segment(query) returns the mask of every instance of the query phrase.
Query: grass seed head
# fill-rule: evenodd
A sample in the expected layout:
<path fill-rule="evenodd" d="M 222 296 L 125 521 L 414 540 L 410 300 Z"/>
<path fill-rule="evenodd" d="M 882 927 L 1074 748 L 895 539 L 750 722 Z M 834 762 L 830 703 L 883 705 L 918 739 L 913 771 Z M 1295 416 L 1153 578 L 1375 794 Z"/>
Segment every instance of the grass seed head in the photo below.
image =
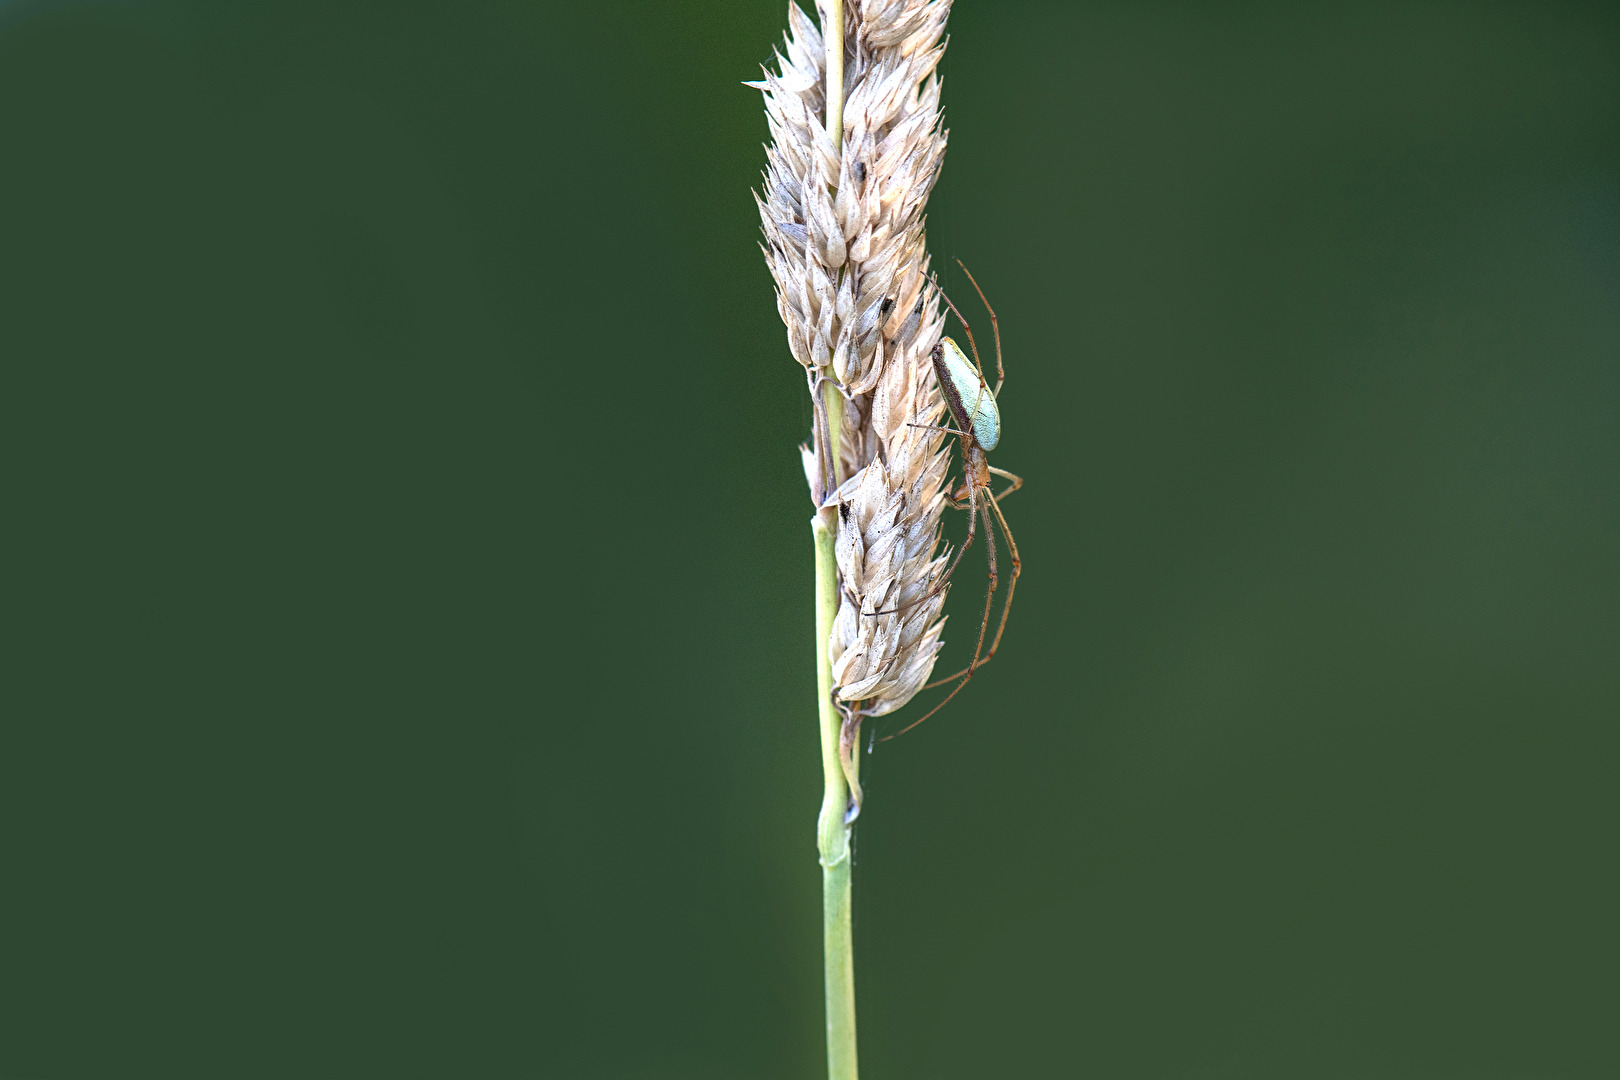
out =
<path fill-rule="evenodd" d="M 944 563 L 937 553 L 948 463 L 943 434 L 907 425 L 938 425 L 944 409 L 928 356 L 943 327 L 937 295 L 929 280 L 924 230 L 925 204 L 941 166 L 946 140 L 939 113 L 939 64 L 949 0 L 846 0 L 842 138 L 827 132 L 824 40 L 820 28 L 795 4 L 789 4 L 789 29 L 773 71 L 752 85 L 762 90 L 771 138 L 763 193 L 756 194 L 764 245 L 791 354 L 804 368 L 812 393 L 835 392 L 845 402 L 837 431 L 827 433 L 836 447 L 836 471 L 826 462 L 825 439 L 813 438 L 805 451 L 805 470 L 814 500 L 836 509 L 841 604 L 830 643 L 836 696 L 876 716 L 903 706 L 929 678 L 939 646 L 944 591 L 918 604 Z"/>

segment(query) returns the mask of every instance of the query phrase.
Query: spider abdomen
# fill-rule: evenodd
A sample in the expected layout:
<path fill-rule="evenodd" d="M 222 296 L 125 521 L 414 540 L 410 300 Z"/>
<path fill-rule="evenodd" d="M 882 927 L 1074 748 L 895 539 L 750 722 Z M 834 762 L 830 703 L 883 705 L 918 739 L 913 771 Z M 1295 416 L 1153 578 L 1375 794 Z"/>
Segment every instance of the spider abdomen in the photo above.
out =
<path fill-rule="evenodd" d="M 949 336 L 942 338 L 932 352 L 931 357 L 943 395 L 961 430 L 972 434 L 974 442 L 985 450 L 993 450 L 999 442 L 1000 427 L 999 412 L 995 398 L 975 366 Z"/>

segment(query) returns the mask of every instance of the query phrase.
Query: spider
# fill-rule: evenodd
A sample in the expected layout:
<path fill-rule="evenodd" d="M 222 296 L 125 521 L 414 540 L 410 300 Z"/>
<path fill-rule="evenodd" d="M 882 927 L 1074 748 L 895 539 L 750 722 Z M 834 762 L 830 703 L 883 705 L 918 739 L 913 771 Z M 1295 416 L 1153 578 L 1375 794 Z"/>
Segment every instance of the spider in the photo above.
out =
<path fill-rule="evenodd" d="M 957 435 L 963 462 L 963 480 L 948 494 L 952 508 L 968 510 L 968 535 L 945 571 L 927 594 L 895 611 L 929 600 L 943 589 L 975 537 L 975 519 L 983 518 L 988 560 L 988 589 L 973 660 L 966 668 L 925 685 L 926 690 L 960 680 L 948 695 L 920 718 L 881 741 L 894 738 L 914 728 L 943 708 L 966 684 L 977 670 L 993 658 L 1003 636 L 1021 564 L 1016 543 L 998 502 L 1024 484 L 1019 476 L 989 465 L 985 453 L 997 447 L 1002 429 L 996 399 L 1005 380 L 997 318 L 982 290 L 966 267 L 957 260 L 989 313 L 995 341 L 998 381 L 993 391 L 987 385 L 971 327 L 941 287 L 940 294 L 961 323 L 973 354 L 972 363 L 949 336 L 942 337 L 930 354 L 942 395 L 957 426 L 953 428 L 916 424 L 910 426 Z M 998 582 L 997 553 L 992 513 L 1006 540 L 1013 566 L 998 626 L 987 653 L 983 648 Z M 991 492 L 992 475 L 1011 481 L 999 495 Z"/>

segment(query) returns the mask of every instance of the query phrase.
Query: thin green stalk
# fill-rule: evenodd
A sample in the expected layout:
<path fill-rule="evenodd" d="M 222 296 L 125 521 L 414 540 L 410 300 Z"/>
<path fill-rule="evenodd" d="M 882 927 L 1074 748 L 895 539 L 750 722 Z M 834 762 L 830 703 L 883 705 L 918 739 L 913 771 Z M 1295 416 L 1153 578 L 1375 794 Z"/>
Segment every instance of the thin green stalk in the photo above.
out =
<path fill-rule="evenodd" d="M 829 1080 L 857 1080 L 857 1067 L 851 920 L 851 828 L 845 821 L 849 805 L 849 791 L 840 758 L 841 717 L 833 703 L 831 662 L 827 646 L 838 607 L 837 573 L 834 549 L 835 529 L 820 514 L 812 519 L 816 569 L 816 632 L 820 734 L 824 780 L 824 797 L 818 820 L 818 850 L 823 873 L 824 935 L 824 966 Z"/>
<path fill-rule="evenodd" d="M 819 702 L 818 715 L 824 777 L 824 796 L 818 820 L 818 853 L 823 872 L 824 976 L 829 1080 L 858 1080 L 851 914 L 851 829 L 846 819 L 851 797 L 839 751 L 842 719 L 834 705 L 829 644 L 839 604 L 835 550 L 835 525 L 829 512 L 812 519 L 816 568 L 816 640 Z M 826 51 L 825 117 L 828 133 L 835 146 L 841 149 L 843 92 L 844 24 L 842 0 L 828 0 L 823 33 Z M 840 481 L 838 455 L 843 409 L 842 393 L 830 382 L 825 385 L 829 465 L 834 485 Z"/>

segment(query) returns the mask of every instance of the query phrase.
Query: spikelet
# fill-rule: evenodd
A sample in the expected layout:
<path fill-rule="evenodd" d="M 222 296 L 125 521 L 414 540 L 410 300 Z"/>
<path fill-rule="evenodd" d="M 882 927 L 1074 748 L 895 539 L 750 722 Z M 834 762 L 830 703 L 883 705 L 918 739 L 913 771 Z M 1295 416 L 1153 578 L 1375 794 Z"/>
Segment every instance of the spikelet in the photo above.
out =
<path fill-rule="evenodd" d="M 943 328 L 938 296 L 929 279 L 924 232 L 924 205 L 941 166 L 947 135 L 940 126 L 938 66 L 950 0 L 847 0 L 845 5 L 844 108 L 841 146 L 825 129 L 825 53 L 822 32 L 796 4 L 789 5 L 789 33 L 761 82 L 771 137 L 763 195 L 756 194 L 765 241 L 763 246 L 791 353 L 804 368 L 814 398 L 833 391 L 845 399 L 839 431 L 825 432 L 831 410 L 817 407 L 817 433 L 803 450 L 807 480 L 817 506 L 836 510 L 841 604 L 829 645 L 836 699 L 864 715 L 886 714 L 904 705 L 929 678 L 939 648 L 944 590 L 920 603 L 944 568 L 938 549 L 948 461 L 942 434 L 907 425 L 939 425 L 944 408 L 928 356 Z M 828 439 L 836 439 L 836 474 L 827 461 Z"/>

